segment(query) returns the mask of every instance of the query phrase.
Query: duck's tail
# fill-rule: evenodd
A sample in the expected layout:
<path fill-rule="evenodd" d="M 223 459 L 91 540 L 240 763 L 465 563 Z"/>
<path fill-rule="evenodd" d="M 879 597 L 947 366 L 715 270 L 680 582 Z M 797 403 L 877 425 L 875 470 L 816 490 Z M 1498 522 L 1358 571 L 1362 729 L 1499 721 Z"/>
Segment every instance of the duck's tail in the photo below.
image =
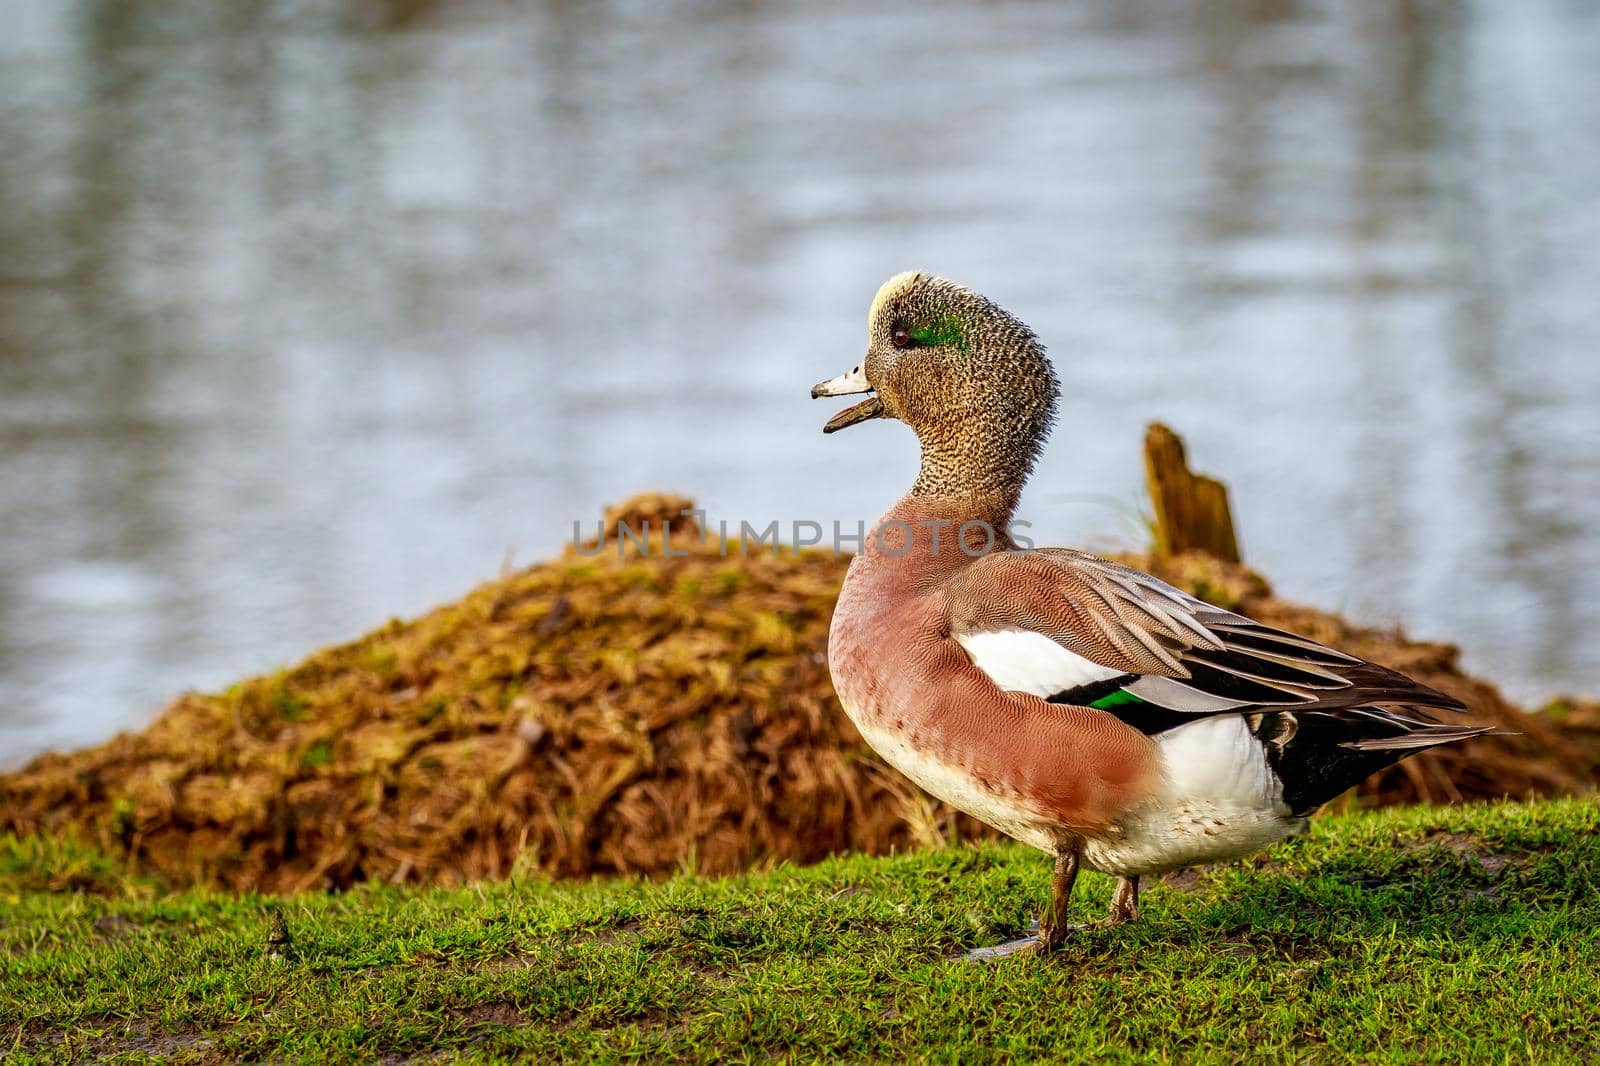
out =
<path fill-rule="evenodd" d="M 1371 775 L 1414 754 L 1441 745 L 1506 731 L 1490 726 L 1440 724 L 1422 716 L 1417 717 L 1378 708 L 1346 708 L 1336 712 L 1303 711 L 1264 713 L 1252 717 L 1252 729 L 1265 747 L 1269 764 L 1282 783 L 1284 802 L 1297 814 L 1308 814 Z"/>

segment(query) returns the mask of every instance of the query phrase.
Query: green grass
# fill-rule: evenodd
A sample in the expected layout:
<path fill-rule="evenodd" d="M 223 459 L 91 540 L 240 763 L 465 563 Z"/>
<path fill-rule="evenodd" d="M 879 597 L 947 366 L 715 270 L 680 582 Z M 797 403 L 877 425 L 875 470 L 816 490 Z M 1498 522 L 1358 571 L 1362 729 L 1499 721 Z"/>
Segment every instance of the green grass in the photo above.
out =
<path fill-rule="evenodd" d="M 849 858 L 718 881 L 556 883 L 535 879 L 446 890 L 361 889 L 344 894 L 275 898 L 162 892 L 89 853 L 30 841 L 0 841 L 0 1060 L 23 1062 L 82 1058 L 485 1059 L 857 1058 L 954 1062 L 1044 1059 L 1570 1061 L 1600 1057 L 1600 806 L 1584 799 L 1326 817 L 1305 837 L 1260 857 L 1152 886 L 1138 925 L 1079 933 L 1059 956 L 967 963 L 950 955 L 1018 933 L 1045 899 L 1047 860 L 1020 847 L 986 844 L 883 859 Z M 294 938 L 295 959 L 264 958 L 269 908 L 280 906 Z M 1100 916 L 1112 882 L 1087 874 L 1079 881 L 1079 915 Z"/>

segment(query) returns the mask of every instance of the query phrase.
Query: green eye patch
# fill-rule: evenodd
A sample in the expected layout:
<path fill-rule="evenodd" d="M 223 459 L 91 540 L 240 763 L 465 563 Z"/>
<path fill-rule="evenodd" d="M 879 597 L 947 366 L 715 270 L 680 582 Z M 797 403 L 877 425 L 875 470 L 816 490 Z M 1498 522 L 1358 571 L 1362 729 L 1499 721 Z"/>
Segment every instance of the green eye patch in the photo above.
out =
<path fill-rule="evenodd" d="M 937 346 L 949 346 L 965 352 L 967 347 L 966 340 L 958 319 L 953 316 L 947 315 L 938 318 L 929 324 L 917 327 L 909 331 L 911 337 L 920 346 L 926 347 Z"/>

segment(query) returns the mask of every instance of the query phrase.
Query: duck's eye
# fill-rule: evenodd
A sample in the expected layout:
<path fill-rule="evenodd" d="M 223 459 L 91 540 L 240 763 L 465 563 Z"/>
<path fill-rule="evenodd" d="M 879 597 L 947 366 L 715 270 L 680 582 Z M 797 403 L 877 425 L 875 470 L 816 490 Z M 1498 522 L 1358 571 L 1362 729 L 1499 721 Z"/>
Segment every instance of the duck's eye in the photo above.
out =
<path fill-rule="evenodd" d="M 891 336 L 891 340 L 894 347 L 903 349 L 909 346 L 911 342 L 911 338 L 909 332 L 903 327 L 895 327 Z"/>

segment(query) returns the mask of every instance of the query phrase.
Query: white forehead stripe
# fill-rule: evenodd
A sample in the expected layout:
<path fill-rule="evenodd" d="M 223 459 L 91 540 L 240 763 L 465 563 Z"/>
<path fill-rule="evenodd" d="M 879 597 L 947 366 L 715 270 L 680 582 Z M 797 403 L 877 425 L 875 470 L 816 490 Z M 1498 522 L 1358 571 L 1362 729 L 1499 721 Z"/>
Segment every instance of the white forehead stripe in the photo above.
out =
<path fill-rule="evenodd" d="M 908 289 L 925 276 L 920 271 L 907 271 L 896 275 L 882 285 L 875 296 L 870 307 L 868 317 L 869 330 L 875 321 L 882 305 Z"/>

